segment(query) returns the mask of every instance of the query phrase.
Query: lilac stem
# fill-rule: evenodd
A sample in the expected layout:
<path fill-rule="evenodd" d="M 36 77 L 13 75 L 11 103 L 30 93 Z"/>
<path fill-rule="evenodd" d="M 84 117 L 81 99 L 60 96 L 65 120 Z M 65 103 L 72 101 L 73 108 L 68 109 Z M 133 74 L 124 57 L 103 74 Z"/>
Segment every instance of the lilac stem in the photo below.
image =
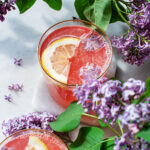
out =
<path fill-rule="evenodd" d="M 112 139 L 104 140 L 101 142 L 100 143 L 100 144 L 106 142 L 114 140 L 116 138 L 110 138 Z"/>
<path fill-rule="evenodd" d="M 116 134 L 118 134 L 116 135 L 120 137 L 119 131 L 118 133 L 112 126 L 107 123 L 103 123 L 106 124 L 108 128 L 109 128 Z M 84 113 L 83 115 L 82 113 L 82 115 L 91 117 L 97 119 L 99 118 L 96 116 Z M 102 120 L 101 119 L 101 121 L 102 121 Z"/>
<path fill-rule="evenodd" d="M 130 2 L 126 2 L 122 0 L 117 0 L 120 2 L 124 4 L 125 5 L 130 6 Z"/>
<path fill-rule="evenodd" d="M 121 126 L 120 119 L 118 122 L 118 125 L 120 129 L 122 136 L 124 133 L 123 128 Z"/>
<path fill-rule="evenodd" d="M 122 14 L 120 9 L 116 1 L 117 0 L 113 0 L 114 3 L 118 13 L 124 22 L 136 33 L 136 35 L 144 41 L 147 42 L 147 40 L 135 32 L 134 28 L 133 27 L 125 18 Z"/>

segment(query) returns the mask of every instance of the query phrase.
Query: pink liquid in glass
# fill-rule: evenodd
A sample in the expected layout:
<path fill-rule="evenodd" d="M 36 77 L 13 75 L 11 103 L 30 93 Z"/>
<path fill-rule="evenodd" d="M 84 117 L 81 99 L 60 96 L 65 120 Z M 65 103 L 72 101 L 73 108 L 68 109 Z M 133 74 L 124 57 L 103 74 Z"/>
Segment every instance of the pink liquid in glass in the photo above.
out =
<path fill-rule="evenodd" d="M 81 67 L 85 67 L 87 63 L 92 64 L 94 64 L 94 66 L 98 66 L 101 68 L 100 77 L 106 71 L 110 64 L 112 55 L 112 50 L 109 43 L 108 42 L 104 37 L 104 35 L 100 34 L 97 32 L 85 26 L 79 26 L 81 25 L 76 26 L 68 26 L 57 29 L 49 34 L 43 41 L 40 48 L 40 60 L 45 49 L 55 41 L 66 37 L 70 37 L 79 39 L 80 41 L 85 39 L 88 38 L 89 34 L 92 33 L 100 37 L 100 43 L 103 46 L 95 50 L 89 51 L 85 49 L 85 44 L 81 41 L 75 50 L 75 53 L 73 57 L 69 59 L 70 66 L 66 84 L 60 82 L 53 76 L 48 75 L 48 74 L 45 69 L 45 75 L 47 79 L 48 88 L 51 96 L 55 101 L 61 105 L 66 108 L 72 101 L 76 100 L 75 96 L 73 96 L 73 90 L 75 89 L 75 85 L 81 85 L 82 83 L 82 78 L 79 76 Z M 41 64 L 42 66 L 42 62 L 40 62 Z"/>
<path fill-rule="evenodd" d="M 18 136 L 14 138 L 7 143 L 3 146 L 2 150 L 4 149 L 5 150 L 37 150 L 37 148 L 31 146 L 30 148 L 28 147 L 29 143 L 29 140 L 30 136 L 33 136 L 39 139 L 41 144 L 42 141 L 42 143 L 47 146 L 42 148 L 46 150 L 68 150 L 68 149 L 64 143 L 56 136 L 53 134 L 49 134 L 39 133 L 41 134 L 36 133 L 30 134 L 29 133 L 27 134 Z M 40 143 L 38 142 L 35 144 L 37 145 Z"/>

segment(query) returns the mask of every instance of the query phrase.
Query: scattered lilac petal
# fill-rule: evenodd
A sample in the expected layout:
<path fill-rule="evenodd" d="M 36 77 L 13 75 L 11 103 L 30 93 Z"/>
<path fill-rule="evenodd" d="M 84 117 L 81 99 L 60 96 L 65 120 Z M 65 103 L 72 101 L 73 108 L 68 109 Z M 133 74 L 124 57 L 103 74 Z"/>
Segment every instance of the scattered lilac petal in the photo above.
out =
<path fill-rule="evenodd" d="M 9 95 L 5 95 L 5 100 L 9 101 L 7 102 L 12 102 L 12 97 L 10 93 Z"/>
<path fill-rule="evenodd" d="M 11 84 L 13 85 L 9 85 L 8 88 L 9 90 L 19 92 L 17 91 L 22 91 L 23 89 L 23 84 L 19 85 L 20 84 Z"/>
<path fill-rule="evenodd" d="M 14 58 L 14 64 L 18 66 L 21 66 L 22 64 L 22 59 L 20 59 Z"/>

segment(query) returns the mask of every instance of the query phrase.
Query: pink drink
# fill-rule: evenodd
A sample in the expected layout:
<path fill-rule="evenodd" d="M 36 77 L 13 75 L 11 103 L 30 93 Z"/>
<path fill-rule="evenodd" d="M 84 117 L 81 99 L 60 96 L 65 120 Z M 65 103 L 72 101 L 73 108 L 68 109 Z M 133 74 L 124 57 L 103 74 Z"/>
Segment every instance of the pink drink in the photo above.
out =
<path fill-rule="evenodd" d="M 79 76 L 81 68 L 86 66 L 88 64 L 87 63 L 95 65 L 93 66 L 98 66 L 102 69 L 101 70 L 99 74 L 99 77 L 103 76 L 104 74 L 107 70 L 111 62 L 112 54 L 112 50 L 111 45 L 108 39 L 104 33 L 97 27 L 96 26 L 83 21 L 76 20 L 74 21 L 68 21 L 59 23 L 55 25 L 46 32 L 41 39 L 39 46 L 39 57 L 40 63 L 45 73 L 49 90 L 51 96 L 55 101 L 61 105 L 66 108 L 72 101 L 76 100 L 75 96 L 73 96 L 73 89 L 74 91 L 76 84 L 81 85 L 82 83 L 82 78 Z M 49 51 L 53 50 L 54 45 L 59 45 L 57 48 L 62 50 L 63 52 L 63 47 L 75 47 L 74 52 L 72 56 L 68 58 L 68 61 L 66 61 L 69 65 L 66 75 L 68 80 L 64 81 L 60 81 L 55 75 L 52 75 L 51 70 L 48 70 L 46 64 L 44 67 L 43 63 L 44 63 L 42 59 L 43 55 L 47 55 L 45 53 L 45 51 Z M 87 39 L 90 39 L 91 34 L 97 37 L 98 37 L 98 42 L 100 45 L 99 47 L 94 45 L 92 46 L 97 47 L 97 48 L 93 50 L 87 50 L 86 48 L 86 44 L 89 44 Z M 59 61 L 63 62 L 60 57 Z M 73 44 L 78 42 L 79 40 L 79 44 Z M 60 46 L 61 42 L 62 42 L 63 46 Z M 82 22 L 87 23 L 85 24 L 81 24 Z M 66 41 L 69 39 L 70 43 Z M 64 43 L 68 43 L 65 45 L 63 45 Z M 78 24 L 76 25 L 71 25 L 73 24 Z M 54 58 L 57 56 L 58 57 L 56 54 Z M 91 29 L 94 28 L 95 30 Z M 72 42 L 75 41 L 74 43 Z"/>
<path fill-rule="evenodd" d="M 55 135 L 49 132 L 48 132 L 41 130 L 26 130 L 18 133 L 17 132 L 11 137 L 10 137 L 3 142 L 2 145 L 0 145 L 1 150 L 34 150 L 68 150 L 67 146 Z"/>

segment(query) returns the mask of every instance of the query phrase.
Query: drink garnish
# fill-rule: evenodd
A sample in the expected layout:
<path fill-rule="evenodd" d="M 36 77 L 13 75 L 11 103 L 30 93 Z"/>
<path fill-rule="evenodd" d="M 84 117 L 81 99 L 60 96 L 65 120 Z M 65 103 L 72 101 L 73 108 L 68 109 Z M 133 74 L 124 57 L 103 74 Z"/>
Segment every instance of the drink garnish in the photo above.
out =
<path fill-rule="evenodd" d="M 84 49 L 88 51 L 98 50 L 104 46 L 104 40 L 102 36 L 98 35 L 99 34 L 92 31 L 91 30 L 88 34 L 84 34 L 80 37 L 81 39 L 81 43 L 84 43 Z"/>
<path fill-rule="evenodd" d="M 29 140 L 27 147 L 26 146 L 25 150 L 49 150 L 46 144 L 39 139 L 39 138 L 35 136 L 31 136 L 30 135 Z"/>
<path fill-rule="evenodd" d="M 79 45 L 80 41 L 79 39 L 72 37 L 66 37 L 59 39 L 55 41 L 45 50 L 44 51 L 42 55 L 42 63 L 43 67 L 48 74 L 52 77 L 53 77 L 59 81 L 63 83 L 67 83 L 67 81 L 70 65 L 69 59 L 75 55 L 75 51 L 77 46 Z"/>
<path fill-rule="evenodd" d="M 81 67 L 80 70 L 80 74 L 79 75 L 83 81 L 84 82 L 88 82 L 86 81 L 97 79 L 99 76 L 101 72 L 101 67 L 97 65 L 95 65 L 91 63 L 92 64 L 88 63 L 87 62 L 86 66 Z"/>

